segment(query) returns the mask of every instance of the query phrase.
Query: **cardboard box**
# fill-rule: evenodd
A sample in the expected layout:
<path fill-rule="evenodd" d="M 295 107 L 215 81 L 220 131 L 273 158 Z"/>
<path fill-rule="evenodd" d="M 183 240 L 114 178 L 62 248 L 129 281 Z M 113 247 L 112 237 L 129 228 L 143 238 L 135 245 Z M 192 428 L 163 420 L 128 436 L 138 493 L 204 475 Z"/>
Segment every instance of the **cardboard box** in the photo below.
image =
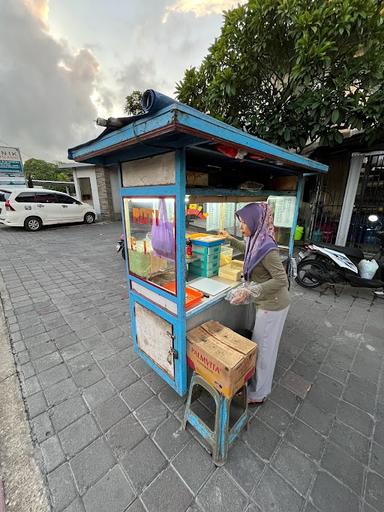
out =
<path fill-rule="evenodd" d="M 186 182 L 187 186 L 205 187 L 208 186 L 209 182 L 209 178 L 207 173 L 200 172 L 196 171 L 191 171 L 187 170 L 186 175 Z"/>
<path fill-rule="evenodd" d="M 297 177 L 295 176 L 282 176 L 278 177 L 275 177 L 272 184 L 273 190 L 282 191 L 294 191 L 296 190 L 297 182 Z"/>
<path fill-rule="evenodd" d="M 255 372 L 257 344 L 215 321 L 209 321 L 187 332 L 187 357 L 188 365 L 227 398 L 232 397 Z"/>

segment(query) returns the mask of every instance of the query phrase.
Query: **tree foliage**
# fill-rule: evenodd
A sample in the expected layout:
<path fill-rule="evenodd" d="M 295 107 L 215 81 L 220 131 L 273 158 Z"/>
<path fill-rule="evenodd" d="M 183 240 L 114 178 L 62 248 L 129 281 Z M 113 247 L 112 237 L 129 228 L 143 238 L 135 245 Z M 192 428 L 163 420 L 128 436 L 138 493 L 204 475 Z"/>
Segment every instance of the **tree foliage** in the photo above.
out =
<path fill-rule="evenodd" d="M 24 162 L 24 171 L 27 178 L 31 177 L 32 179 L 37 180 L 67 181 L 70 181 L 72 178 L 71 173 L 59 171 L 58 165 L 54 163 L 47 162 L 43 160 L 32 158 Z"/>
<path fill-rule="evenodd" d="M 375 0 L 250 0 L 246 4 L 226 13 L 221 33 L 209 50 L 200 67 L 186 70 L 183 80 L 176 86 L 179 100 L 274 143 L 300 151 L 308 144 L 317 141 L 331 146 L 343 140 L 340 130 L 350 128 L 363 129 L 368 137 L 373 137 L 384 127 L 384 2 Z"/>
<path fill-rule="evenodd" d="M 138 90 L 134 90 L 130 95 L 126 96 L 125 106 L 124 107 L 124 111 L 129 115 L 138 115 L 143 113 L 143 110 L 141 104 L 141 99 L 143 94 L 142 92 Z"/>

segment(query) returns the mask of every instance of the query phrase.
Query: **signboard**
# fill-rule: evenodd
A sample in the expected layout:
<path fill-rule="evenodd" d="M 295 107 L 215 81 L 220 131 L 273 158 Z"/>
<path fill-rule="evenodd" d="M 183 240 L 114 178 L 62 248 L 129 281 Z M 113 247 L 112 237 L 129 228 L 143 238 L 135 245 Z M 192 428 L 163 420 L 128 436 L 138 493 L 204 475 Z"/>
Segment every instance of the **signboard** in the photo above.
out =
<path fill-rule="evenodd" d="M 23 167 L 19 149 L 18 148 L 6 147 L 0 146 L 0 176 L 18 176 L 23 175 Z"/>

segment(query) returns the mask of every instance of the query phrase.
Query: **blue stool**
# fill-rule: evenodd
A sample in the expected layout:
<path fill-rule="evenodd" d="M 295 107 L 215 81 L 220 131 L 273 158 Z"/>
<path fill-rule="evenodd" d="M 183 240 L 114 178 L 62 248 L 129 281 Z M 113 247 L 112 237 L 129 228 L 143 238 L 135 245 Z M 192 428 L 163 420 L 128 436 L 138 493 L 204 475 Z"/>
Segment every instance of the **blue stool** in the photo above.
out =
<path fill-rule="evenodd" d="M 212 450 L 212 458 L 215 465 L 218 466 L 225 464 L 227 457 L 228 449 L 239 435 L 244 426 L 248 427 L 248 410 L 247 385 L 243 386 L 236 396 L 242 406 L 243 412 L 231 429 L 229 427 L 231 403 L 233 398 L 225 398 L 223 395 L 200 376 L 194 372 L 191 379 L 186 407 L 183 422 L 183 428 L 186 428 L 187 423 L 191 424 L 210 446 Z M 191 406 L 193 391 L 196 384 L 205 389 L 213 398 L 216 406 L 214 432 L 208 426 L 196 413 L 191 410 Z"/>

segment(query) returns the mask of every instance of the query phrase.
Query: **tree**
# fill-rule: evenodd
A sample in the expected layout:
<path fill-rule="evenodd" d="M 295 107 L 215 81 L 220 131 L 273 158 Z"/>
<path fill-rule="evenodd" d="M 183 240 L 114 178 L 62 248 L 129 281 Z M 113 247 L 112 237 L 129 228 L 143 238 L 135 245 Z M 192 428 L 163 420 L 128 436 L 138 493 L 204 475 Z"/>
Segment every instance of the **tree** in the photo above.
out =
<path fill-rule="evenodd" d="M 340 143 L 343 139 L 340 129 L 351 128 L 365 130 L 366 136 L 373 138 L 384 128 L 384 2 L 376 0 L 249 0 L 247 4 L 225 13 L 221 33 L 209 50 L 200 67 L 186 70 L 183 80 L 176 86 L 179 100 L 274 143 L 300 151 L 307 145 L 316 141 L 329 145 Z"/>
<path fill-rule="evenodd" d="M 31 177 L 32 179 L 39 180 L 65 181 L 69 181 L 73 178 L 70 173 L 59 171 L 58 165 L 56 164 L 37 159 L 31 158 L 24 163 L 24 172 L 28 179 Z"/>
<path fill-rule="evenodd" d="M 141 106 L 141 101 L 143 93 L 142 92 L 138 90 L 134 90 L 130 95 L 126 96 L 126 101 L 124 109 L 125 112 L 130 115 L 138 115 L 143 113 L 142 104 Z"/>

